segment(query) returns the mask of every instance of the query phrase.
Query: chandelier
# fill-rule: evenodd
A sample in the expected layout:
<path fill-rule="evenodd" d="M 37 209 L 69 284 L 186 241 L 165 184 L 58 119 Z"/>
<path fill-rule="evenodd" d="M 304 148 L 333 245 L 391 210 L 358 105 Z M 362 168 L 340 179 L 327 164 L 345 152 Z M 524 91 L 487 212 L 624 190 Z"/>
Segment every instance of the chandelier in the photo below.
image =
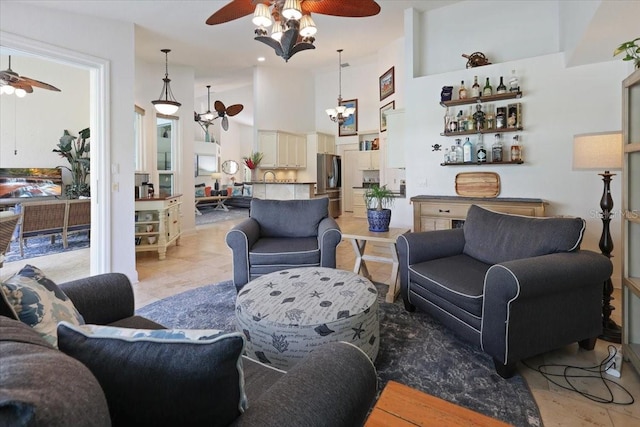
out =
<path fill-rule="evenodd" d="M 275 50 L 275 53 L 287 62 L 292 56 L 301 51 L 316 48 L 313 44 L 315 40 L 314 36 L 318 30 L 309 14 L 303 14 L 299 0 L 274 1 L 271 7 L 263 3 L 257 3 L 252 21 L 257 26 L 255 30 L 256 40 L 266 44 Z M 267 28 L 272 26 L 271 35 L 268 35 Z"/>
<path fill-rule="evenodd" d="M 351 107 L 346 107 L 342 105 L 341 88 L 341 70 L 342 66 L 341 57 L 341 53 L 344 49 L 338 49 L 337 51 L 339 54 L 339 85 L 338 106 L 334 108 L 327 109 L 326 112 L 331 120 L 338 123 L 341 126 L 349 117 L 355 113 L 355 108 Z"/>
<path fill-rule="evenodd" d="M 171 91 L 170 84 L 170 80 L 168 77 L 168 53 L 172 50 L 168 49 L 162 49 L 161 52 L 165 53 L 165 76 L 163 79 L 164 84 L 158 100 L 151 101 L 158 113 L 169 115 L 176 113 L 181 105 L 181 103 L 177 102 Z"/>

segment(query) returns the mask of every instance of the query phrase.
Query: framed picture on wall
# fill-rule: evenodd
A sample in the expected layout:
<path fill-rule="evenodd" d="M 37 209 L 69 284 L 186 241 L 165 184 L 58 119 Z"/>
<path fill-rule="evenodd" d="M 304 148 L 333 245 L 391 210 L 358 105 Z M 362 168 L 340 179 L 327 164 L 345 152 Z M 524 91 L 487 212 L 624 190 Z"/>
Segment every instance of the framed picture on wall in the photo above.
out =
<path fill-rule="evenodd" d="M 339 126 L 339 136 L 348 136 L 357 135 L 358 129 L 358 102 L 356 98 L 351 100 L 344 100 L 339 104 L 342 106 L 355 108 L 355 112 L 349 118 L 345 120 L 343 124 Z"/>
<path fill-rule="evenodd" d="M 385 132 L 387 129 L 387 122 L 385 112 L 389 110 L 394 110 L 395 108 L 395 101 L 392 101 L 380 108 L 380 132 Z"/>
<path fill-rule="evenodd" d="M 380 101 L 386 98 L 395 92 L 395 82 L 394 67 L 392 67 L 382 75 L 379 79 L 379 85 Z"/>

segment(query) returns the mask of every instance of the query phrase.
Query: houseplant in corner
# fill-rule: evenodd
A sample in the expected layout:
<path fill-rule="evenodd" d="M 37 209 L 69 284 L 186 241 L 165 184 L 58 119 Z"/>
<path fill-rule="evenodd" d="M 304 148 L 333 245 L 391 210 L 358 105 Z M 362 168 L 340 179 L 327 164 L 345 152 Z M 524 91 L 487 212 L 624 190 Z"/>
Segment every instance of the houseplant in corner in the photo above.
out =
<path fill-rule="evenodd" d="M 367 215 L 369 226 L 369 231 L 376 232 L 385 232 L 389 230 L 389 227 L 392 209 L 388 209 L 393 205 L 395 199 L 392 191 L 385 186 L 375 185 L 366 189 L 364 194 L 364 198 L 367 209 Z"/>
<path fill-rule="evenodd" d="M 65 188 L 65 194 L 71 199 L 76 199 L 80 197 L 90 197 L 90 188 L 87 180 L 90 170 L 90 159 L 89 155 L 90 147 L 89 139 L 90 133 L 89 127 L 79 131 L 79 137 L 71 135 L 68 130 L 64 130 L 64 134 L 60 139 L 56 149 L 52 151 L 58 153 L 69 162 L 70 167 L 62 166 L 71 172 L 72 183 Z"/>

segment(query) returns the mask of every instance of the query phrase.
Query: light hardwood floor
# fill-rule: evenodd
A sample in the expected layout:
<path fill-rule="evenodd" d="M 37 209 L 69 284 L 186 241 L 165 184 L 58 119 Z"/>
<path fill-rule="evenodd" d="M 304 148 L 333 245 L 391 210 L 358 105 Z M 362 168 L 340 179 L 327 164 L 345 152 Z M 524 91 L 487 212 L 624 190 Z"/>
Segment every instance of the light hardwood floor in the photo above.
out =
<path fill-rule="evenodd" d="M 197 233 L 182 237 L 180 246 L 169 247 L 166 260 L 159 261 L 157 255 L 149 252 L 137 254 L 137 268 L 140 280 L 134 287 L 137 308 L 147 304 L 190 289 L 231 279 L 232 269 L 230 251 L 224 242 L 225 233 L 239 221 L 229 221 L 198 227 Z M 640 425 L 640 405 L 639 401 L 629 406 L 595 403 L 573 392 L 564 390 L 543 378 L 540 374 L 520 365 L 519 370 L 525 377 L 540 409 L 544 425 L 548 427 L 573 426 L 632 427 Z M 43 269 L 48 276 L 58 283 L 88 275 L 88 252 L 85 256 L 79 251 L 57 255 L 41 257 L 19 262 L 7 263 L 0 271 L 1 278 L 6 278 L 25 264 L 29 263 Z M 542 364 L 563 364 L 583 366 L 597 365 L 608 353 L 606 342 L 598 340 L 595 352 L 580 351 L 576 344 L 527 360 L 532 367 Z M 640 401 L 640 378 L 630 365 L 625 362 L 620 381 L 608 376 L 628 389 L 636 399 Z M 338 268 L 352 271 L 355 258 L 350 242 L 344 241 L 338 247 Z M 388 283 L 391 265 L 387 264 L 368 263 L 374 280 Z M 594 382 L 575 381 L 577 388 L 595 394 L 604 396 L 604 388 Z M 617 308 L 612 316 L 620 324 L 620 293 L 616 290 L 614 304 Z M 337 220 L 343 225 L 353 221 L 365 221 L 352 218 L 348 212 Z M 614 392 L 618 399 L 624 398 L 620 392 Z"/>

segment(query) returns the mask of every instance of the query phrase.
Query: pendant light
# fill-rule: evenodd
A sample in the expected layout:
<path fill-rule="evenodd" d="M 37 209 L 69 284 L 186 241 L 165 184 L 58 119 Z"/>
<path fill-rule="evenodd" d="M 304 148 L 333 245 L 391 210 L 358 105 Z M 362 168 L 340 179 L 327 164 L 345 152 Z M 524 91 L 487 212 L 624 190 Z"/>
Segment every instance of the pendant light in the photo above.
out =
<path fill-rule="evenodd" d="M 202 116 L 206 121 L 210 121 L 214 119 L 214 114 L 211 112 L 210 107 L 210 85 L 207 85 L 208 95 L 208 108 L 206 113 Z"/>
<path fill-rule="evenodd" d="M 341 126 L 351 115 L 355 113 L 355 108 L 351 107 L 348 108 L 342 105 L 341 88 L 341 70 L 342 66 L 341 57 L 341 53 L 344 49 L 338 49 L 337 51 L 339 54 L 339 87 L 338 106 L 334 108 L 328 109 L 327 108 L 326 112 L 331 120 L 338 123 Z"/>
<path fill-rule="evenodd" d="M 170 82 L 171 81 L 168 77 L 168 53 L 172 50 L 168 49 L 162 49 L 161 52 L 165 53 L 165 76 L 163 79 L 164 84 L 158 100 L 151 101 L 158 113 L 169 115 L 176 113 L 181 105 L 181 103 L 177 102 L 171 91 Z"/>

